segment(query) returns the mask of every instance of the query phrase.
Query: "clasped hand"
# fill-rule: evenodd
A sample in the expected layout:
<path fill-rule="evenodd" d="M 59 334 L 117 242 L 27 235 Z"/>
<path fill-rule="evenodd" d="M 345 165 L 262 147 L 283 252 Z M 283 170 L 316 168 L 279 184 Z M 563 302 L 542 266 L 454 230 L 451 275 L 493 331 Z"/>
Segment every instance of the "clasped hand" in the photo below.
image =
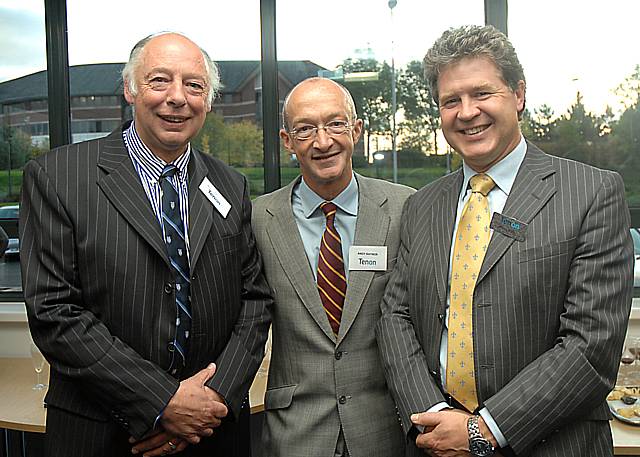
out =
<path fill-rule="evenodd" d="M 224 400 L 217 392 L 204 385 L 214 374 L 217 368 L 213 363 L 193 376 L 180 382 L 180 386 L 163 411 L 160 421 L 161 428 L 153 432 L 133 445 L 132 452 L 136 454 L 144 451 L 145 456 L 163 455 L 178 452 L 184 449 L 188 443 L 193 444 L 199 443 L 202 437 L 212 436 L 214 429 L 220 426 L 222 419 L 229 413 Z M 170 441 L 178 446 L 173 449 L 166 450 L 166 444 Z"/>

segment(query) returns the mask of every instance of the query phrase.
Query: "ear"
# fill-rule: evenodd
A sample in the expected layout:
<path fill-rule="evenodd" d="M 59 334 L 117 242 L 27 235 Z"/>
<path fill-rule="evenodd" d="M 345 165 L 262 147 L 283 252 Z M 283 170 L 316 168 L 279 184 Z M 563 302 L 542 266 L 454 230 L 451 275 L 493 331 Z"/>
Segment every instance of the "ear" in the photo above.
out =
<path fill-rule="evenodd" d="M 361 136 L 363 128 L 363 120 L 361 119 L 356 119 L 356 120 L 352 129 L 352 135 L 353 143 L 356 144 L 359 140 Z"/>
<path fill-rule="evenodd" d="M 126 79 L 124 82 L 124 97 L 128 104 L 133 105 L 135 100 L 135 96 L 130 92 L 129 86 L 129 83 Z"/>
<path fill-rule="evenodd" d="M 289 134 L 284 129 L 280 129 L 279 134 L 281 140 L 284 147 L 291 153 L 295 154 L 295 152 L 293 146 L 293 140 Z"/>
<path fill-rule="evenodd" d="M 514 93 L 516 97 L 517 108 L 517 112 L 521 113 L 524 109 L 525 103 L 525 99 L 526 85 L 524 81 L 520 80 L 519 80 L 517 84 L 517 88 L 514 92 Z"/>

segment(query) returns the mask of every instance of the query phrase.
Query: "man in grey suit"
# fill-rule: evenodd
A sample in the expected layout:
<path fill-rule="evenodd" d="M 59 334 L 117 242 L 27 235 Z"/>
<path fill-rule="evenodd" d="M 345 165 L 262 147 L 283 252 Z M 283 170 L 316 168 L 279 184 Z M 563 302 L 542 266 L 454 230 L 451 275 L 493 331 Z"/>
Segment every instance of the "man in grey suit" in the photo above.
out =
<path fill-rule="evenodd" d="M 286 149 L 295 154 L 302 174 L 288 186 L 255 200 L 252 223 L 268 281 L 274 293 L 272 338 L 273 342 L 265 404 L 266 414 L 263 432 L 264 456 L 326 457 L 331 456 L 374 457 L 404 456 L 405 444 L 395 407 L 384 379 L 374 332 L 380 313 L 380 299 L 396 257 L 399 238 L 399 217 L 404 202 L 413 189 L 357 175 L 352 171 L 352 153 L 362 131 L 362 120 L 357 118 L 352 97 L 344 87 L 328 79 L 311 78 L 297 85 L 286 98 L 283 110 L 283 128 L 279 133 Z"/>
<path fill-rule="evenodd" d="M 629 230 L 630 219 L 620 175 L 547 155 L 523 138 L 517 121 L 525 106 L 525 75 L 508 37 L 490 26 L 450 29 L 440 37 L 425 56 L 425 74 L 439 107 L 443 132 L 449 144 L 463 157 L 463 168 L 422 188 L 407 203 L 403 215 L 398 261 L 383 297 L 383 314 L 376 331 L 386 373 L 407 436 L 417 436 L 416 445 L 436 456 L 524 455 L 569 457 L 612 455 L 612 440 L 608 422 L 610 415 L 605 399 L 615 382 L 632 296 L 633 248 Z"/>
<path fill-rule="evenodd" d="M 24 293 L 32 336 L 51 365 L 50 387 L 46 397 L 47 413 L 46 456 L 124 456 L 132 452 L 150 455 L 241 456 L 250 455 L 248 388 L 262 358 L 268 329 L 271 298 L 250 226 L 251 208 L 246 179 L 223 163 L 192 148 L 190 142 L 202 126 L 220 82 L 215 64 L 197 45 L 179 33 L 161 33 L 139 41 L 123 71 L 125 98 L 134 108 L 134 120 L 104 138 L 58 148 L 25 165 L 20 220 Z"/>

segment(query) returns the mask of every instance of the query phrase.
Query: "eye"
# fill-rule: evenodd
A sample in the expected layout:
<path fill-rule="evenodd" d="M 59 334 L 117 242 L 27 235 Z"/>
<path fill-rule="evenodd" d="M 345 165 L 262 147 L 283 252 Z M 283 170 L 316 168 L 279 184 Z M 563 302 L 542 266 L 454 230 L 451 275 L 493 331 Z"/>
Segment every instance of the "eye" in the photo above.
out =
<path fill-rule="evenodd" d="M 303 125 L 296 127 L 294 130 L 299 133 L 302 133 L 309 132 L 313 131 L 315 127 L 311 125 Z"/>
<path fill-rule="evenodd" d="M 162 90 L 166 88 L 169 83 L 169 79 L 165 77 L 161 76 L 154 76 L 149 79 L 148 84 L 153 90 Z"/>
<path fill-rule="evenodd" d="M 329 122 L 325 125 L 329 128 L 343 128 L 347 126 L 349 124 L 345 121 L 341 120 L 334 120 Z"/>
<path fill-rule="evenodd" d="M 453 107 L 458 103 L 459 99 L 454 97 L 445 99 L 444 100 L 441 104 L 441 107 L 449 108 Z"/>
<path fill-rule="evenodd" d="M 185 85 L 192 91 L 201 93 L 202 91 L 203 93 L 205 88 L 203 84 L 198 82 L 189 82 Z"/>
<path fill-rule="evenodd" d="M 476 93 L 476 98 L 483 99 L 485 99 L 491 95 L 491 93 L 486 91 L 480 91 Z"/>

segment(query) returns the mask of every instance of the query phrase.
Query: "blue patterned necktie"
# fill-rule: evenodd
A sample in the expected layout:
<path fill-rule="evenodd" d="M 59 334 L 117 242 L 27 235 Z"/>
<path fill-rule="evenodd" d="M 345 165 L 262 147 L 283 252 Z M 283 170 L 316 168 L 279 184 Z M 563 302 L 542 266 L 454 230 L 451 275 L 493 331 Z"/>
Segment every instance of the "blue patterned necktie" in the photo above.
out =
<path fill-rule="evenodd" d="M 191 324 L 190 295 L 190 277 L 183 220 L 181 216 L 179 195 L 172 182 L 172 177 L 179 171 L 175 165 L 169 164 L 163 170 L 159 180 L 161 191 L 161 211 L 166 247 L 175 275 L 176 321 L 176 331 L 173 346 L 173 356 L 170 371 L 173 375 L 184 366 Z"/>

